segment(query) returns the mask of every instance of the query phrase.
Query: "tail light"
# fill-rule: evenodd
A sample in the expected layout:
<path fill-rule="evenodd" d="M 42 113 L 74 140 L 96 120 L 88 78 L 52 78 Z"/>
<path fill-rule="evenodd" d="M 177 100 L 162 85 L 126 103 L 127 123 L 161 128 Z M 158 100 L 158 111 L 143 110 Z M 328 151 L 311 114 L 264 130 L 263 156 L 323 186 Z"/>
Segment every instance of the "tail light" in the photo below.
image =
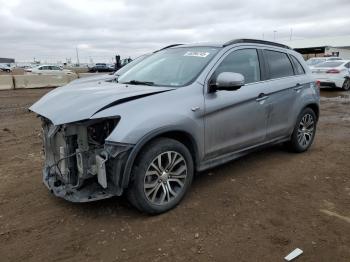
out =
<path fill-rule="evenodd" d="M 335 74 L 341 73 L 340 72 L 340 71 L 336 69 L 331 69 L 327 71 L 326 72 L 326 73 Z"/>
<path fill-rule="evenodd" d="M 319 89 L 321 85 L 321 82 L 318 80 L 316 81 L 316 85 Z"/>

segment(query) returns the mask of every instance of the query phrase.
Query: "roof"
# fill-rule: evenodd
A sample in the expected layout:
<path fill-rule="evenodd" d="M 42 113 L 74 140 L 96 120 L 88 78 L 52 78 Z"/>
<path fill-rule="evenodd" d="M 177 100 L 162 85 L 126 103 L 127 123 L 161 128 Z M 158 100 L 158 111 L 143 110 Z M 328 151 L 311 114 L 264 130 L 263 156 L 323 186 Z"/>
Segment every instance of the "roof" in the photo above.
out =
<path fill-rule="evenodd" d="M 290 49 L 290 47 L 284 44 L 280 43 L 263 40 L 257 39 L 235 39 L 227 42 L 223 45 L 224 47 L 227 46 L 235 44 L 247 43 L 252 44 L 258 44 L 274 46 L 282 48 Z"/>
<path fill-rule="evenodd" d="M 216 48 L 220 47 L 223 47 L 223 43 L 217 42 L 200 42 L 198 43 L 184 44 L 176 46 L 174 47 L 218 47 Z"/>
<path fill-rule="evenodd" d="M 217 48 L 224 47 L 236 44 L 258 44 L 275 46 L 277 47 L 290 49 L 290 47 L 284 44 L 275 42 L 268 41 L 257 39 L 234 39 L 223 43 L 221 42 L 206 42 L 190 44 L 177 44 L 168 46 L 164 48 L 160 49 L 161 50 L 168 48 L 177 47 L 215 47 Z"/>
<path fill-rule="evenodd" d="M 346 35 L 344 36 L 323 37 L 321 38 L 314 38 L 298 39 L 290 41 L 283 41 L 282 43 L 287 45 L 293 48 L 293 49 L 300 48 L 306 48 L 321 47 L 325 47 L 329 46 L 334 47 L 350 47 L 350 35 Z"/>

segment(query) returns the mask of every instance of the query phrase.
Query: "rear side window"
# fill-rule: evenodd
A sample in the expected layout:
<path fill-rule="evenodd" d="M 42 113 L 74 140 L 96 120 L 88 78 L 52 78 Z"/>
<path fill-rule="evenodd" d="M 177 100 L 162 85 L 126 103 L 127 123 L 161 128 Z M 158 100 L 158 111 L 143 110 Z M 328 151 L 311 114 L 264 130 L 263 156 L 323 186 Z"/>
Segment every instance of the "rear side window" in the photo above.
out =
<path fill-rule="evenodd" d="M 224 59 L 215 71 L 215 76 L 223 72 L 230 72 L 239 73 L 243 75 L 245 79 L 246 84 L 260 81 L 260 71 L 258 55 L 256 49 L 242 49 L 234 51 L 225 57 Z"/>
<path fill-rule="evenodd" d="M 293 68 L 291 62 L 288 57 L 287 54 L 281 52 L 266 50 L 264 51 L 265 57 L 269 66 L 270 76 L 271 79 L 284 77 L 293 76 L 294 74 Z"/>
<path fill-rule="evenodd" d="M 295 70 L 295 74 L 298 75 L 305 74 L 305 70 L 304 69 L 297 58 L 296 58 L 292 55 L 290 56 L 293 62 Z"/>

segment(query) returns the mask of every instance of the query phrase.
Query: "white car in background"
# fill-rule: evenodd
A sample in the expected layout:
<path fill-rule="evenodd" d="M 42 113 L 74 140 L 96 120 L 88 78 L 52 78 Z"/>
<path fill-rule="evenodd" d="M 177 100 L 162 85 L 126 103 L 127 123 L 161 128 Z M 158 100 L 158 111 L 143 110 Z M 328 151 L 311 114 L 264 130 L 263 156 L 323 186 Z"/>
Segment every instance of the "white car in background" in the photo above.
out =
<path fill-rule="evenodd" d="M 0 71 L 5 72 L 6 72 L 10 73 L 12 70 L 12 69 L 9 65 L 5 64 L 0 64 Z"/>
<path fill-rule="evenodd" d="M 312 72 L 316 80 L 319 81 L 320 86 L 325 86 L 330 87 L 341 88 L 346 91 L 350 90 L 350 60 L 335 60 L 331 61 L 324 62 L 313 67 Z"/>
<path fill-rule="evenodd" d="M 74 74 L 74 72 L 70 70 L 64 69 L 58 66 L 52 65 L 41 65 L 34 68 L 25 71 L 30 72 L 33 74 L 46 75 L 65 75 Z"/>
<path fill-rule="evenodd" d="M 327 61 L 342 60 L 342 58 L 338 57 L 315 57 L 308 59 L 306 62 L 310 69 L 313 69 L 314 67 L 315 66 L 322 63 Z"/>

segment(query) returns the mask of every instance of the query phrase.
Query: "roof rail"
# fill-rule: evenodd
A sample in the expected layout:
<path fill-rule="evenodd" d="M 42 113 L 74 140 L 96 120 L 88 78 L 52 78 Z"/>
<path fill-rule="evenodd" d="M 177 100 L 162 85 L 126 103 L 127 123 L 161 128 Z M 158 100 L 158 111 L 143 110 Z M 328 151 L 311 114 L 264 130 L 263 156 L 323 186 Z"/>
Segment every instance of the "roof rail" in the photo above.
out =
<path fill-rule="evenodd" d="M 223 44 L 223 48 L 224 47 L 235 44 L 242 43 L 247 43 L 262 44 L 275 46 L 284 48 L 288 49 L 292 49 L 289 46 L 282 44 L 274 42 L 262 40 L 254 39 L 233 39 L 235 40 L 231 40 Z"/>
<path fill-rule="evenodd" d="M 169 45 L 162 48 L 153 52 L 154 53 L 158 52 L 162 50 L 177 46 L 184 45 L 182 44 L 171 44 L 173 45 Z"/>

